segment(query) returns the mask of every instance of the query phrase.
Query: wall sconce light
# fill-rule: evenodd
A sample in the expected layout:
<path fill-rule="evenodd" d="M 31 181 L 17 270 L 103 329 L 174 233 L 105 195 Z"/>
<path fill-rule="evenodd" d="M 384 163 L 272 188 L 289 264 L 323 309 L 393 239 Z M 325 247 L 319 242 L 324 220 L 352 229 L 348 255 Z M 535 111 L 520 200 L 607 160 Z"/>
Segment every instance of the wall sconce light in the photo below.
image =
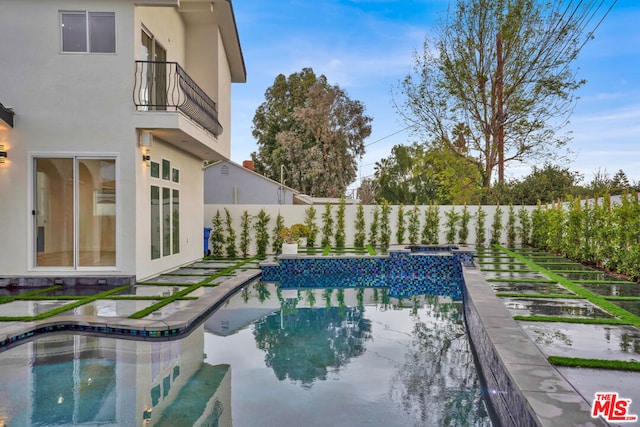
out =
<path fill-rule="evenodd" d="M 142 155 L 143 162 L 144 161 L 148 167 L 149 165 L 150 167 L 151 163 L 150 148 L 145 148 Z"/>
<path fill-rule="evenodd" d="M 5 161 L 8 157 L 8 154 L 6 150 L 4 145 L 0 145 L 0 163 L 5 163 Z"/>
<path fill-rule="evenodd" d="M 153 133 L 150 131 L 142 131 L 140 134 L 140 146 L 145 147 L 151 147 L 153 139 Z"/>
<path fill-rule="evenodd" d="M 140 144 L 143 152 L 142 157 L 147 166 L 151 165 L 150 149 L 151 149 L 153 138 L 153 133 L 150 131 L 140 131 Z"/>
<path fill-rule="evenodd" d="M 148 423 L 150 421 L 152 413 L 152 408 L 150 408 L 143 411 L 143 419 L 145 423 Z"/>

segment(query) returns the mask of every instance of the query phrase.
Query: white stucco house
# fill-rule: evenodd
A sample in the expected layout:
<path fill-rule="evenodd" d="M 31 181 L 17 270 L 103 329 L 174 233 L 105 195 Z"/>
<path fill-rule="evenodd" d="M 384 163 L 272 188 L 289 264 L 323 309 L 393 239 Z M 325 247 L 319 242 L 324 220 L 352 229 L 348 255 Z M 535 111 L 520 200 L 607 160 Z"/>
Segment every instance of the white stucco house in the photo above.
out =
<path fill-rule="evenodd" d="M 230 117 L 231 83 L 246 82 L 246 72 L 231 0 L 1 0 L 0 25 L 0 101 L 4 105 L 0 117 L 0 201 L 0 284 L 34 281 L 116 281 L 122 278 L 147 278 L 202 257 L 203 162 L 230 158 Z"/>
<path fill-rule="evenodd" d="M 214 204 L 227 205 L 247 204 L 264 205 L 282 205 L 301 204 L 298 198 L 299 192 L 285 185 L 255 172 L 251 161 L 246 161 L 241 165 L 228 160 L 221 160 L 205 166 L 204 175 L 204 205 Z"/>

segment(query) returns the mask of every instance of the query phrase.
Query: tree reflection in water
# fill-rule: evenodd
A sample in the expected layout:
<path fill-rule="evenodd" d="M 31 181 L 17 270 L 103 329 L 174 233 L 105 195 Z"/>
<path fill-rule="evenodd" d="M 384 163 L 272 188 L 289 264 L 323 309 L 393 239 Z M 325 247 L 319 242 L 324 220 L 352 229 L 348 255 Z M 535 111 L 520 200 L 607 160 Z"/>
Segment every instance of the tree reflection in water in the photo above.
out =
<path fill-rule="evenodd" d="M 366 341 L 371 339 L 371 321 L 363 317 L 364 309 L 360 307 L 347 307 L 344 303 L 343 290 L 337 290 L 339 307 L 312 308 L 296 308 L 298 299 L 282 300 L 281 312 L 266 317 L 257 322 L 253 331 L 258 348 L 266 352 L 265 361 L 266 365 L 271 367 L 279 380 L 289 379 L 293 381 L 299 381 L 306 386 L 311 386 L 315 379 L 325 380 L 329 371 L 337 372 L 353 358 L 364 353 Z M 331 292 L 325 292 L 325 298 L 330 298 Z"/>
<path fill-rule="evenodd" d="M 390 398 L 402 405 L 405 411 L 415 419 L 421 419 L 426 425 L 469 426 L 472 419 L 481 426 L 488 422 L 485 405 L 482 400 L 481 387 L 463 322 L 463 308 L 461 303 L 440 303 L 437 297 L 429 296 L 423 297 L 413 296 L 411 310 L 414 323 L 412 334 L 412 341 L 405 354 L 404 361 L 398 368 L 392 382 Z M 419 311 L 420 299 L 424 299 L 424 306 Z"/>

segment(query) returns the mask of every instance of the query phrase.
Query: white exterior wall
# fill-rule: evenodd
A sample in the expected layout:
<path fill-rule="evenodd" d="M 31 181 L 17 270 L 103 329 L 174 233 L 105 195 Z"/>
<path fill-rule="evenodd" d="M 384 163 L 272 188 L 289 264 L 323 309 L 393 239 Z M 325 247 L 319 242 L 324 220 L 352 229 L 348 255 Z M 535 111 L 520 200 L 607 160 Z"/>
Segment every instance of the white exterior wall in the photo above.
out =
<path fill-rule="evenodd" d="M 116 13 L 116 54 L 81 54 L 61 53 L 59 10 L 87 10 L 87 3 L 78 1 L 56 2 L 48 0 L 17 1 L 3 1 L 1 14 L 15 18 L 2 20 L 0 27 L 1 52 L 0 81 L 3 85 L 1 93 L 5 106 L 13 108 L 16 114 L 9 147 L 10 162 L 1 166 L 11 179 L 0 184 L 3 199 L 0 216 L 7 225 L 5 237 L 11 244 L 3 248 L 0 258 L 0 272 L 5 275 L 51 275 L 51 270 L 33 269 L 34 239 L 33 208 L 33 156 L 115 156 L 117 164 L 118 202 L 117 240 L 119 249 L 116 269 L 107 269 L 105 273 L 132 273 L 135 269 L 135 243 L 122 245 L 126 236 L 135 236 L 135 222 L 120 220 L 135 217 L 135 186 L 130 186 L 130 191 L 125 191 L 126 183 L 135 183 L 136 172 L 141 166 L 135 142 L 136 136 L 133 121 L 134 106 L 131 100 L 133 84 L 133 36 L 126 28 L 133 28 L 133 4 L 117 1 L 94 1 L 89 4 L 91 11 L 112 11 Z"/>
<path fill-rule="evenodd" d="M 148 167 L 143 165 L 142 179 L 136 202 L 138 206 L 137 231 L 139 244 L 136 249 L 136 256 L 139 261 L 136 270 L 138 279 L 150 277 L 156 274 L 174 269 L 178 265 L 184 265 L 202 257 L 202 230 L 199 224 L 203 202 L 202 160 L 184 152 L 177 151 L 172 145 L 165 143 L 161 140 L 155 138 L 151 149 L 152 160 L 161 163 L 163 158 L 171 161 L 171 167 L 179 170 L 180 180 L 178 184 L 159 178 L 151 178 Z M 169 255 L 151 261 L 151 207 L 150 202 L 152 185 L 180 190 L 180 253 Z"/>
<path fill-rule="evenodd" d="M 230 70 L 217 26 L 210 18 L 201 24 L 186 21 L 183 14 L 166 1 L 167 7 L 135 6 L 135 1 L 109 0 L 1 0 L 0 13 L 0 102 L 16 111 L 14 129 L 0 123 L 0 144 L 4 144 L 9 154 L 9 160 L 0 166 L 0 231 L 8 243 L 0 248 L 0 277 L 15 276 L 134 275 L 140 280 L 202 258 L 202 229 L 200 225 L 203 206 L 202 159 L 181 149 L 179 142 L 171 144 L 155 137 L 151 149 L 151 159 L 157 163 L 169 158 L 173 167 L 180 170 L 180 183 L 166 185 L 180 190 L 180 253 L 152 260 L 150 256 L 150 185 L 164 186 L 161 181 L 150 177 L 149 169 L 143 161 L 138 128 L 142 114 L 152 123 L 166 112 L 137 112 L 132 97 L 135 79 L 135 59 L 141 59 L 141 31 L 144 25 L 167 51 L 167 61 L 177 61 L 218 105 L 225 136 L 218 142 L 188 118 L 182 118 L 176 128 L 183 126 L 187 133 L 206 145 L 214 141 L 219 154 L 228 157 L 230 150 Z M 106 156 L 116 158 L 117 209 L 116 214 L 116 267 L 69 268 L 43 267 L 35 268 L 34 182 L 34 157 L 71 157 L 75 156 L 99 157 Z M 100 11 L 115 12 L 116 28 L 116 54 L 62 53 L 59 11 Z"/>
<path fill-rule="evenodd" d="M 304 223 L 306 212 L 309 206 L 299 205 L 217 205 L 205 204 L 203 222 L 203 227 L 212 227 L 212 220 L 218 209 L 224 221 L 225 215 L 224 209 L 227 208 L 231 214 L 237 239 L 236 243 L 239 248 L 240 225 L 243 212 L 247 211 L 253 218 L 263 209 L 270 217 L 268 229 L 271 238 L 278 213 L 283 216 L 285 227 L 297 223 Z M 358 205 L 345 205 L 345 223 L 346 247 L 354 247 L 355 223 Z M 453 206 L 441 205 L 439 209 L 440 218 L 439 233 L 439 244 L 446 243 L 446 213 L 453 208 L 460 215 L 464 206 Z M 497 206 L 481 206 L 487 215 L 485 219 L 485 225 L 486 245 L 491 237 L 491 229 Z M 478 206 L 468 206 L 467 209 L 470 214 L 468 244 L 475 244 L 476 238 L 475 228 Z M 396 244 L 397 214 L 399 206 L 393 205 L 391 211 L 389 221 L 391 232 L 390 244 Z M 364 205 L 365 221 L 365 245 L 368 241 L 369 231 L 373 216 L 375 205 Z M 314 205 L 316 212 L 316 222 L 319 231 L 316 241 L 318 247 L 321 239 L 322 215 L 325 210 L 325 205 Z M 509 210 L 509 206 L 501 206 L 502 214 L 502 225 L 501 242 L 507 242 L 506 228 Z M 408 233 L 409 213 L 414 206 L 404 206 L 405 234 L 404 243 L 408 244 Z M 420 236 L 424 223 L 424 213 L 428 206 L 419 206 L 420 212 Z M 255 244 L 255 231 L 251 228 L 251 253 L 255 254 L 257 250 Z M 338 205 L 333 205 L 331 210 L 334 221 L 333 229 L 335 234 Z M 537 207 L 534 206 L 525 206 L 529 214 Z M 514 206 L 516 213 L 522 207 Z M 272 252 L 270 239 L 268 253 Z M 461 228 L 458 223 L 457 229 Z M 378 207 L 380 216 L 380 205 Z M 517 239 L 516 244 L 520 243 Z"/>

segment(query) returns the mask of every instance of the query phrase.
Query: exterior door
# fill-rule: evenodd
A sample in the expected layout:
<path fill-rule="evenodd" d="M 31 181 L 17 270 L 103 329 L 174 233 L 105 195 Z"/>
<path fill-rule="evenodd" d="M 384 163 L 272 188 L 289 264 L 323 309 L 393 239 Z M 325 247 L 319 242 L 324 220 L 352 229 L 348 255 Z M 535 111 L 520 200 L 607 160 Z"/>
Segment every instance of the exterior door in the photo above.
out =
<path fill-rule="evenodd" d="M 165 110 L 167 101 L 167 74 L 166 51 L 154 38 L 149 32 L 142 30 L 141 37 L 141 52 L 142 60 L 147 61 L 143 68 L 143 72 L 145 76 L 145 87 L 143 88 L 144 104 L 148 105 L 150 110 Z"/>
<path fill-rule="evenodd" d="M 116 266 L 116 188 L 115 171 L 116 161 L 112 158 L 76 158 L 35 158 L 35 165 L 35 231 L 35 266 L 72 268 Z"/>

